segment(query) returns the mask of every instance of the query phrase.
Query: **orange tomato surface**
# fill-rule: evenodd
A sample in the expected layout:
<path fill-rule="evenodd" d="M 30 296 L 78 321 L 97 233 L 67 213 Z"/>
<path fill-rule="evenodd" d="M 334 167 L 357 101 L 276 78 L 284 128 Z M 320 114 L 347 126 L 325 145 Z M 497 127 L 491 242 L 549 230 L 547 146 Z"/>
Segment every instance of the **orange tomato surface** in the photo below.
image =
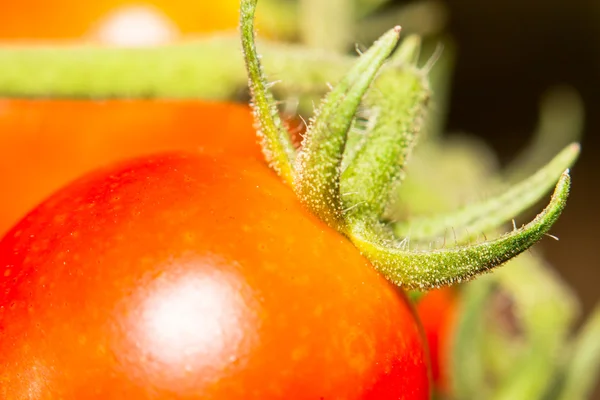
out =
<path fill-rule="evenodd" d="M 173 153 L 132 160 L 95 172 L 68 185 L 39 206 L 10 231 L 0 243 L 0 258 L 4 263 L 0 281 L 0 398 L 15 400 L 87 400 L 298 399 L 429 400 L 429 378 L 425 340 L 405 294 L 382 277 L 347 239 L 306 211 L 292 192 L 270 169 L 255 159 L 196 153 Z M 216 131 L 202 135 L 221 135 Z"/>
<path fill-rule="evenodd" d="M 198 101 L 113 100 L 103 101 L 35 100 L 0 99 L 0 186 L 6 194 L 0 197 L 0 235 L 28 211 L 50 194 L 71 180 L 90 170 L 123 158 L 169 150 L 187 150 L 202 149 L 213 152 L 225 152 L 232 156 L 249 156 L 262 157 L 253 127 L 253 120 L 248 107 L 229 103 L 215 103 Z"/>
<path fill-rule="evenodd" d="M 143 31 L 147 34 L 184 34 L 235 29 L 237 25 L 239 1 L 231 0 L 208 1 L 204 0 L 101 0 L 87 1 L 65 0 L 3 0 L 0 6 L 0 39 L 78 39 L 84 37 L 92 37 L 112 29 L 112 33 L 121 32 L 135 36 Z"/>

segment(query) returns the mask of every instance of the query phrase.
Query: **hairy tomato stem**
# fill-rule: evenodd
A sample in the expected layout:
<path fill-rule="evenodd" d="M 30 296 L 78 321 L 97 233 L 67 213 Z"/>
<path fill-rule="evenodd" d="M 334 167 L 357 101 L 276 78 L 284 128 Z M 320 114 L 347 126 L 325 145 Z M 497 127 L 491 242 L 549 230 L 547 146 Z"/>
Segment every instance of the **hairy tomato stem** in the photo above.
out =
<path fill-rule="evenodd" d="M 242 34 L 242 47 L 249 77 L 249 86 L 253 101 L 252 108 L 255 116 L 257 131 L 262 140 L 262 149 L 267 160 L 273 168 L 289 185 L 293 185 L 294 173 L 294 163 L 296 152 L 288 132 L 282 122 L 273 96 L 270 91 L 266 90 L 267 84 L 256 50 L 254 40 L 254 26 L 253 22 L 256 5 L 256 0 L 241 0 L 240 23 Z"/>
<path fill-rule="evenodd" d="M 406 160 L 410 154 L 425 112 L 428 98 L 428 83 L 426 77 L 431 65 L 420 70 L 415 67 L 419 46 L 418 39 L 409 37 L 387 65 L 383 65 L 398 40 L 399 27 L 389 31 L 366 52 L 323 100 L 310 124 L 294 169 L 290 164 L 289 139 L 276 115 L 276 107 L 261 70 L 261 65 L 253 44 L 252 19 L 257 0 L 242 0 L 242 35 L 249 77 L 258 120 L 268 139 L 263 143 L 273 167 L 289 182 L 292 174 L 294 188 L 300 200 L 311 212 L 349 238 L 383 275 L 396 284 L 413 289 L 426 289 L 470 279 L 502 264 L 531 247 L 547 233 L 564 208 L 570 187 L 568 170 L 562 173 L 549 205 L 532 222 L 497 239 L 468 245 L 427 251 L 409 249 L 410 236 L 402 239 L 395 236 L 391 224 L 382 219 L 394 188 L 400 181 Z M 550 173 L 554 171 L 554 165 L 572 164 L 579 152 L 575 145 L 553 163 Z M 542 195 L 543 191 L 539 191 L 516 201 L 513 210 L 516 212 Z M 543 171 L 530 179 L 541 188 L 549 182 L 548 171 Z M 366 121 L 362 139 L 356 138 L 357 121 L 362 117 Z M 506 213 L 499 213 L 494 220 L 495 224 L 511 217 Z"/>

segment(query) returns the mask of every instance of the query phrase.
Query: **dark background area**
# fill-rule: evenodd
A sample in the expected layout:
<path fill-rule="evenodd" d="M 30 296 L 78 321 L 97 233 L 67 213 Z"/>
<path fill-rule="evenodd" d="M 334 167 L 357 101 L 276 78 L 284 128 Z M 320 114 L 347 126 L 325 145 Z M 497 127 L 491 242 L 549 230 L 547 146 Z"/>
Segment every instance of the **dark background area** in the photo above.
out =
<path fill-rule="evenodd" d="M 586 122 L 582 146 L 582 154 L 573 171 L 573 189 L 567 208 L 552 232 L 560 238 L 559 242 L 543 241 L 542 248 L 547 258 L 574 288 L 583 302 L 586 313 L 600 300 L 600 210 L 600 189 L 597 181 L 600 170 L 600 0 L 445 0 L 450 13 L 449 30 L 458 45 L 458 54 L 450 104 L 448 127 L 449 131 L 463 131 L 483 137 L 498 153 L 502 162 L 506 163 L 526 144 L 537 123 L 539 99 L 546 89 L 556 84 L 572 85 L 582 96 L 585 104 Z M 596 390 L 595 399 L 600 399 L 600 390 Z"/>
<path fill-rule="evenodd" d="M 481 136 L 497 150 L 503 163 L 509 161 L 531 136 L 537 122 L 539 97 L 552 85 L 565 83 L 574 86 L 584 99 L 586 119 L 581 158 L 573 169 L 573 188 L 567 209 L 553 231 L 561 240 L 557 243 L 547 242 L 544 251 L 563 276 L 577 288 L 587 311 L 600 299 L 600 190 L 597 179 L 600 168 L 599 140 L 600 134 L 600 1 L 570 0 L 446 0 L 450 11 L 450 30 L 458 45 L 458 56 L 452 90 L 448 127 L 450 131 L 461 130 Z"/>
<path fill-rule="evenodd" d="M 561 238 L 558 243 L 545 241 L 544 252 L 565 278 L 576 288 L 588 312 L 600 299 L 600 233 L 600 189 L 596 180 L 600 169 L 599 139 L 600 133 L 600 1 L 572 0 L 445 0 L 450 13 L 449 30 L 458 45 L 457 63 L 453 81 L 448 126 L 448 131 L 462 131 L 482 137 L 497 151 L 502 162 L 507 163 L 526 145 L 536 126 L 540 96 L 549 88 L 557 84 L 570 84 L 583 96 L 586 112 L 586 123 L 582 146 L 582 154 L 573 170 L 573 188 L 567 209 L 552 232 Z"/>

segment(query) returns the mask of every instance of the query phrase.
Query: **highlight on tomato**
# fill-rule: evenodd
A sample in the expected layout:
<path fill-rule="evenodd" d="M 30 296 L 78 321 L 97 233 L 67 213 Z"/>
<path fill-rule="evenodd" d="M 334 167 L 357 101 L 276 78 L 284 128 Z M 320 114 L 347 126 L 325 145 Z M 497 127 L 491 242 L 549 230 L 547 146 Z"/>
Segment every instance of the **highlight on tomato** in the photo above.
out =
<path fill-rule="evenodd" d="M 235 34 L 239 18 L 239 0 L 208 1 L 204 0 L 100 0 L 92 2 L 84 2 L 73 0 L 25 0 L 21 2 L 8 2 L 4 4 L 0 16 L 0 40 L 15 43 L 23 42 L 27 43 L 40 41 L 45 43 L 80 42 L 114 46 L 149 46 L 162 45 L 199 35 L 214 34 Z M 295 24 L 296 6 L 290 3 L 274 0 L 266 1 L 266 11 L 258 17 L 258 22 L 268 38 L 293 37 L 296 27 L 290 26 Z"/>
<path fill-rule="evenodd" d="M 210 1 L 194 0 L 145 0 L 141 1 L 119 0 L 100 0 L 91 2 L 68 0 L 25 0 L 8 2 L 3 5 L 0 17 L 0 39 L 70 39 L 93 38 L 102 42 L 115 43 L 149 43 L 153 44 L 167 42 L 181 35 L 228 30 L 235 30 L 238 22 L 238 12 L 239 2 L 235 0 Z"/>

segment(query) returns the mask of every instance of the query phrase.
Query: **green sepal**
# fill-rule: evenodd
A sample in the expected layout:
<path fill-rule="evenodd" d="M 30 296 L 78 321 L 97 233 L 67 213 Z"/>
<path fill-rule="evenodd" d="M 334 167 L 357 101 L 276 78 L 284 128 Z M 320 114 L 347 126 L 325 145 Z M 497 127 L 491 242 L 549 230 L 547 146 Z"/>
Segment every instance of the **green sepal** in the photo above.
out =
<path fill-rule="evenodd" d="M 352 214 L 352 218 L 382 218 L 394 188 L 401 182 L 403 168 L 413 147 L 420 129 L 429 96 L 429 89 L 426 74 L 415 67 L 421 41 L 417 37 L 409 36 L 404 41 L 371 87 L 362 105 L 363 111 L 368 117 L 367 130 L 361 133 L 353 132 L 355 137 L 359 135 L 360 139 L 353 140 L 353 145 L 348 147 L 344 155 L 346 167 L 342 174 L 340 184 L 344 211 Z"/>
<path fill-rule="evenodd" d="M 576 144 L 571 144 L 540 170 L 520 183 L 508 188 L 503 193 L 480 202 L 469 205 L 460 210 L 433 216 L 408 219 L 394 224 L 394 233 L 399 237 L 409 237 L 413 241 L 430 241 L 445 235 L 450 231 L 454 232 L 449 240 L 451 244 L 462 244 L 481 235 L 481 232 L 487 232 L 498 227 L 536 203 L 550 189 L 563 172 L 574 164 L 580 152 L 580 146 Z"/>
<path fill-rule="evenodd" d="M 563 210 L 569 193 L 570 183 L 569 171 L 565 171 L 557 184 L 549 205 L 528 224 L 497 239 L 470 245 L 426 251 L 420 250 L 410 250 L 408 241 L 398 242 L 382 239 L 385 228 L 378 222 L 355 220 L 349 222 L 350 238 L 359 249 L 387 279 L 408 289 L 428 289 L 465 281 L 504 263 L 529 248 L 538 241 L 548 232 Z"/>
<path fill-rule="evenodd" d="M 329 225 L 343 232 L 345 226 L 342 216 L 342 202 L 340 196 L 340 179 L 342 158 L 351 124 L 364 95 L 371 85 L 381 67 L 396 45 L 399 37 L 400 29 L 396 27 L 385 34 L 365 53 L 359 59 L 346 75 L 323 100 L 308 129 L 297 160 L 294 188 L 300 200 L 316 215 Z"/>

